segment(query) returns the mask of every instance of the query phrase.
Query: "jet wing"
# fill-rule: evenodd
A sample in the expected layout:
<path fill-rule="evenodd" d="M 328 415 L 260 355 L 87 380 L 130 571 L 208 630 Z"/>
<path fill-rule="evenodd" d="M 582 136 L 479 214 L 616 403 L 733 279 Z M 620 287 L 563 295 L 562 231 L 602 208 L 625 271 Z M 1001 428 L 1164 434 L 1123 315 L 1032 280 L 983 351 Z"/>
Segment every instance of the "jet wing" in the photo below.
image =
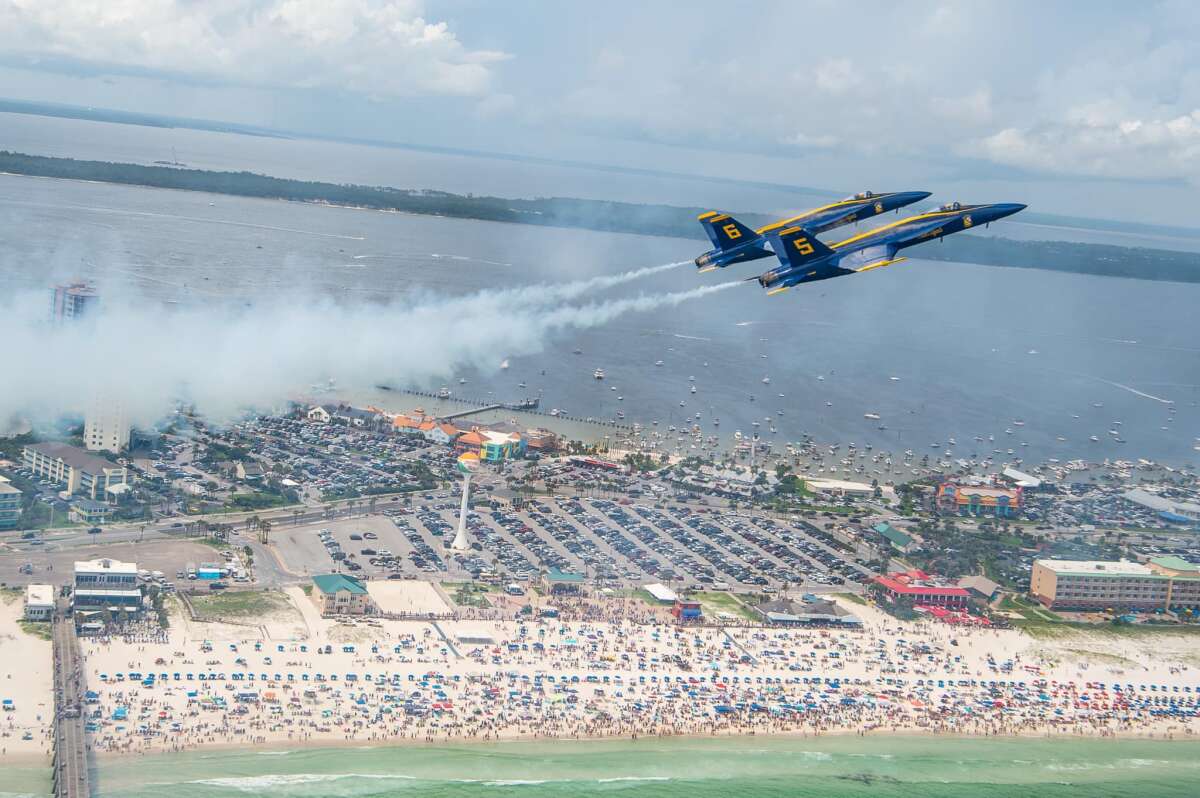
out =
<path fill-rule="evenodd" d="M 898 245 L 893 244 L 883 244 L 866 248 L 853 253 L 842 259 L 840 265 L 843 268 L 858 272 L 864 272 L 905 261 L 904 257 L 897 258 Z"/>

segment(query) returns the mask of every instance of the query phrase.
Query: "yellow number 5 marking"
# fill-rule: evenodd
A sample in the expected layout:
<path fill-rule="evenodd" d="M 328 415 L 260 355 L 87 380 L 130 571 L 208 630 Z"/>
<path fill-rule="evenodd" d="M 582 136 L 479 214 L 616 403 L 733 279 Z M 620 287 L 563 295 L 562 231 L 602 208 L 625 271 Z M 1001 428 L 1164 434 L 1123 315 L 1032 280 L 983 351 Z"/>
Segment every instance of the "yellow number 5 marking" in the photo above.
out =
<path fill-rule="evenodd" d="M 741 233 L 735 224 L 731 223 L 726 225 L 722 228 L 727 237 L 731 239 L 736 239 L 741 237 Z"/>
<path fill-rule="evenodd" d="M 809 243 L 807 238 L 800 237 L 794 240 L 793 243 L 795 248 L 803 255 L 811 255 L 814 251 L 813 246 Z"/>

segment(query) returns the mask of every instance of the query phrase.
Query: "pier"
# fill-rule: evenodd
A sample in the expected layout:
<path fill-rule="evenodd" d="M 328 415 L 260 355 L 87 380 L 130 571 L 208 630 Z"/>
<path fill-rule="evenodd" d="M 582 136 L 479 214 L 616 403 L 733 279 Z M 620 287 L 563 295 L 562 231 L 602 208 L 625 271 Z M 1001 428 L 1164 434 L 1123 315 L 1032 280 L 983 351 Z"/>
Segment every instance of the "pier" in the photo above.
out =
<path fill-rule="evenodd" d="M 90 798 L 88 758 L 83 714 L 81 652 L 73 621 L 66 613 L 65 600 L 60 600 L 53 627 L 54 693 L 55 701 L 53 763 L 54 770 L 53 781 L 55 798 Z"/>

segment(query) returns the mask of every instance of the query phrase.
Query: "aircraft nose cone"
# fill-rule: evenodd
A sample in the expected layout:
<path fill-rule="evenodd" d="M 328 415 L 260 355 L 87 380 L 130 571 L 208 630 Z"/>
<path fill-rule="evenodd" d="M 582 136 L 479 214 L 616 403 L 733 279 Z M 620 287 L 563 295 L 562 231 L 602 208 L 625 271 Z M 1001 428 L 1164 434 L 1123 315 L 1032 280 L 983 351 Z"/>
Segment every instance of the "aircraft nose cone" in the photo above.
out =
<path fill-rule="evenodd" d="M 996 216 L 994 218 L 1002 218 L 1016 213 L 1025 209 L 1028 205 L 1017 203 L 1001 203 L 993 205 Z"/>

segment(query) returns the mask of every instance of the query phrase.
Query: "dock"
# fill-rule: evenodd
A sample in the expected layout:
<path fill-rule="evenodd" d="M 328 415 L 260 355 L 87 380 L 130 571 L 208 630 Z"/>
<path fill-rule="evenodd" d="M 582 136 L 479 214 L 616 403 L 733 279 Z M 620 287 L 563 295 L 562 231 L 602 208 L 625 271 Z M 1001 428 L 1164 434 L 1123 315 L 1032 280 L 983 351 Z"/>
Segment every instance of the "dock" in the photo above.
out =
<path fill-rule="evenodd" d="M 89 765 L 82 708 L 83 687 L 81 651 L 73 620 L 65 614 L 65 600 L 60 600 L 53 627 L 54 690 L 55 703 L 53 762 L 54 772 L 53 776 L 54 794 L 57 798 L 90 798 Z"/>

